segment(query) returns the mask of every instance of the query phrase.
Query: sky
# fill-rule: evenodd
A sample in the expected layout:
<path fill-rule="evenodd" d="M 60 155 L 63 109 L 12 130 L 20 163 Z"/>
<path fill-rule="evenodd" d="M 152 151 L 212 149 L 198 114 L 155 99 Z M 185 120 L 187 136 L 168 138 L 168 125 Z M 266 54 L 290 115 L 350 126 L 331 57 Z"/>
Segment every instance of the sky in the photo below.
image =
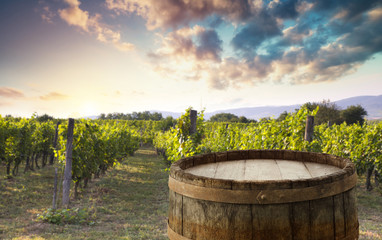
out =
<path fill-rule="evenodd" d="M 350 0 L 344 1 L 322 0 L 115 0 L 0 0 L 0 114 L 28 117 L 35 113 L 39 115 L 46 114 L 61 118 L 90 116 L 114 112 L 127 113 L 150 110 L 182 112 L 189 107 L 209 112 L 235 108 L 263 106 L 279 106 L 326 100 L 334 101 L 354 96 L 382 94 L 382 0 Z"/>

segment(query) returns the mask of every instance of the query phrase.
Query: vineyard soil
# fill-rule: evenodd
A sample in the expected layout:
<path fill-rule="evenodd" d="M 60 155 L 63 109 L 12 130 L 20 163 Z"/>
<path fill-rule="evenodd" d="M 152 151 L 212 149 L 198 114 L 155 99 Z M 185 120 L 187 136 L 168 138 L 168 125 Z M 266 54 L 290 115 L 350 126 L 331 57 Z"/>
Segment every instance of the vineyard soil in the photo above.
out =
<path fill-rule="evenodd" d="M 86 224 L 76 224 L 56 225 L 43 222 L 37 220 L 37 214 L 41 214 L 46 209 L 51 207 L 54 169 L 51 165 L 33 172 L 27 172 L 11 179 L 4 179 L 5 166 L 0 166 L 1 177 L 0 182 L 0 239 L 132 239 L 143 239 L 154 240 L 167 239 L 166 228 L 168 201 L 168 173 L 163 170 L 168 166 L 161 158 L 156 156 L 155 151 L 150 148 L 140 148 L 134 156 L 127 159 L 113 169 L 109 170 L 104 176 L 89 183 L 89 187 L 80 191 L 79 199 L 70 201 L 72 208 L 86 208 L 89 214 Z M 361 176 L 357 188 L 360 229 L 360 239 L 382 239 L 382 188 L 374 188 L 371 192 L 365 191 L 365 178 Z"/>

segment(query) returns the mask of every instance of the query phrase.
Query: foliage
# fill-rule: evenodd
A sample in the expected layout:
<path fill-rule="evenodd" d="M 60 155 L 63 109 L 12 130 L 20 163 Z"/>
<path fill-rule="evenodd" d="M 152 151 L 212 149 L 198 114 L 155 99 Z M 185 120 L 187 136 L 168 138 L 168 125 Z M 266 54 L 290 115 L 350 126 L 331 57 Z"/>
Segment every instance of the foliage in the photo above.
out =
<path fill-rule="evenodd" d="M 277 119 L 278 121 L 282 121 L 286 119 L 285 118 L 288 116 L 288 112 L 286 111 L 285 111 L 281 113 Z"/>
<path fill-rule="evenodd" d="M 48 114 L 44 114 L 40 116 L 36 116 L 36 119 L 41 122 L 53 121 L 54 119 L 54 117 L 48 115 Z"/>
<path fill-rule="evenodd" d="M 273 119 L 256 123 L 245 124 L 241 123 L 225 123 L 211 122 L 203 123 L 202 116 L 198 117 L 198 122 L 197 133 L 193 136 L 188 136 L 189 126 L 189 109 L 187 109 L 185 114 L 181 116 L 176 127 L 165 133 L 158 133 L 154 141 L 154 145 L 159 149 L 165 149 L 165 154 L 171 162 L 175 161 L 183 157 L 191 156 L 195 154 L 210 152 L 247 149 L 285 149 L 298 150 L 319 151 L 316 139 L 311 143 L 303 142 L 305 127 L 304 123 L 308 114 L 316 114 L 317 110 L 309 111 L 306 109 L 302 109 L 296 113 L 288 115 L 284 121 L 277 121 Z"/>
<path fill-rule="evenodd" d="M 106 115 L 107 114 L 102 113 L 99 117 L 99 119 L 105 120 L 106 119 L 110 119 L 129 120 L 148 120 L 159 121 L 163 119 L 163 117 L 161 113 L 156 112 L 152 113 L 149 111 L 146 111 L 142 112 L 134 112 L 130 114 L 116 113 L 110 113 Z"/>
<path fill-rule="evenodd" d="M 176 128 L 164 133 L 157 134 L 154 143 L 157 148 L 164 149 L 164 154 L 172 162 L 184 157 L 202 153 L 234 150 L 257 149 L 284 149 L 300 151 L 322 152 L 344 157 L 348 158 L 354 162 L 359 174 L 365 173 L 369 169 L 374 168 L 377 173 L 382 174 L 382 122 L 371 124 L 350 124 L 344 123 L 337 125 L 328 126 L 326 122 L 320 125 L 316 125 L 312 142 L 304 142 L 305 123 L 308 115 L 317 115 L 321 109 L 318 105 L 317 109 L 302 108 L 293 113 L 283 114 L 283 118 L 273 119 L 268 119 L 249 124 L 235 123 L 208 122 L 199 125 L 198 131 L 203 133 L 200 141 L 184 141 L 181 132 L 185 132 L 185 129 Z M 188 116 L 187 112 L 182 117 L 183 121 Z"/>
<path fill-rule="evenodd" d="M 90 214 L 88 213 L 88 209 L 85 208 L 81 209 L 77 208 L 69 209 L 55 209 L 49 208 L 41 214 L 38 214 L 38 220 L 44 221 L 49 223 L 61 225 L 59 224 L 86 224 L 93 225 L 95 221 L 90 221 L 89 218 Z"/>
<path fill-rule="evenodd" d="M 214 122 L 237 122 L 244 123 L 255 122 L 255 120 L 250 120 L 243 116 L 241 116 L 239 117 L 233 114 L 229 113 L 219 113 L 212 116 L 211 117 L 209 121 Z"/>
<path fill-rule="evenodd" d="M 154 137 L 156 132 L 167 130 L 174 125 L 175 120 L 170 117 L 161 121 L 121 120 L 76 120 L 74 132 L 74 149 L 73 158 L 75 163 L 72 174 L 75 181 L 91 177 L 92 174 L 98 174 L 115 165 L 121 159 L 129 155 L 133 155 L 138 148 L 140 143 L 151 143 Z M 44 167 L 47 163 L 48 157 L 54 158 L 54 152 L 64 166 L 65 161 L 66 141 L 67 124 L 63 123 L 59 126 L 58 140 L 58 144 L 55 148 L 53 145 L 57 120 L 52 121 L 48 115 L 43 115 L 41 119 L 35 115 L 30 118 L 14 118 L 10 116 L 3 118 L 0 114 L 0 163 L 7 166 L 7 175 L 10 177 L 17 174 L 21 163 L 25 163 L 25 171 L 34 169 L 34 165 L 39 169 L 38 160 L 41 160 L 41 166 Z"/>
<path fill-rule="evenodd" d="M 239 122 L 239 117 L 233 114 L 229 113 L 219 113 L 212 116 L 211 115 L 210 121 L 213 122 Z"/>
<path fill-rule="evenodd" d="M 52 121 L 48 120 L 41 122 L 37 119 L 33 117 L 29 119 L 23 118 L 14 118 L 10 117 L 4 118 L 0 117 L 0 163 L 3 163 L 7 165 L 7 175 L 11 176 L 11 166 L 13 165 L 12 175 L 17 175 L 19 166 L 23 162 L 27 162 L 26 169 L 33 168 L 28 164 L 33 161 L 33 156 L 40 156 L 42 160 L 43 167 L 47 162 L 47 157 L 53 154 L 52 144 L 54 135 L 54 126 Z"/>
<path fill-rule="evenodd" d="M 72 156 L 74 160 L 72 163 L 72 177 L 75 182 L 85 179 L 89 179 L 94 173 L 96 176 L 117 164 L 119 160 L 129 155 L 132 155 L 138 148 L 138 138 L 132 135 L 132 134 L 124 124 L 118 124 L 114 122 L 106 122 L 102 124 L 89 120 L 76 120 L 73 135 L 73 143 Z M 64 166 L 65 160 L 67 133 L 67 125 L 62 124 L 60 127 L 59 136 L 59 149 L 57 153 L 59 160 Z"/>
<path fill-rule="evenodd" d="M 175 127 L 166 132 L 158 132 L 155 137 L 154 144 L 157 149 L 161 149 L 165 150 L 165 155 L 167 159 L 173 162 L 183 157 L 191 156 L 202 151 L 199 148 L 203 137 L 205 129 L 204 124 L 204 111 L 199 112 L 197 117 L 196 128 L 196 132 L 190 135 L 190 129 L 191 125 L 190 116 L 191 108 L 188 108 L 184 114 L 179 118 L 177 119 L 177 123 Z"/>
<path fill-rule="evenodd" d="M 346 108 L 346 109 L 341 111 L 340 116 L 341 114 L 341 119 L 348 124 L 354 124 L 358 123 L 362 126 L 365 121 L 364 117 L 367 115 L 367 111 L 361 106 L 359 105 L 355 106 L 353 105 Z"/>
<path fill-rule="evenodd" d="M 331 125 L 336 124 L 340 124 L 346 122 L 348 125 L 358 123 L 362 125 L 365 121 L 364 117 L 368 114 L 362 106 L 358 105 L 356 106 L 352 105 L 347 107 L 346 109 L 342 110 L 334 103 L 332 103 L 328 100 L 324 100 L 323 102 L 319 103 L 315 102 L 311 103 L 312 102 L 305 103 L 302 107 L 312 110 L 319 107 L 319 111 L 317 113 L 315 117 L 315 125 L 327 124 Z M 283 112 L 278 118 L 283 118 L 287 112 Z"/>
<path fill-rule="evenodd" d="M 334 103 L 331 103 L 330 100 L 325 100 L 320 103 L 313 102 L 313 103 L 309 102 L 304 104 L 301 108 L 306 108 L 311 111 L 316 108 L 319 107 L 319 109 L 315 117 L 314 121 L 315 125 L 328 124 L 330 125 L 335 124 L 339 124 L 342 122 L 340 116 L 340 110 L 338 106 Z"/>

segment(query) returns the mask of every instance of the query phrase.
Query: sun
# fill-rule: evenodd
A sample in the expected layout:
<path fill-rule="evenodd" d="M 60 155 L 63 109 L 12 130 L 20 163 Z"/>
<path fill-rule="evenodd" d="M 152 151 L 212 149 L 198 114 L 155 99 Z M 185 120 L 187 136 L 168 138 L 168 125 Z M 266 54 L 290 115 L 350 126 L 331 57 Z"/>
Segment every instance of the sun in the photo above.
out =
<path fill-rule="evenodd" d="M 84 117 L 89 117 L 97 115 L 97 108 L 98 110 L 96 103 L 92 102 L 85 102 L 81 107 L 80 112 L 83 118 Z"/>

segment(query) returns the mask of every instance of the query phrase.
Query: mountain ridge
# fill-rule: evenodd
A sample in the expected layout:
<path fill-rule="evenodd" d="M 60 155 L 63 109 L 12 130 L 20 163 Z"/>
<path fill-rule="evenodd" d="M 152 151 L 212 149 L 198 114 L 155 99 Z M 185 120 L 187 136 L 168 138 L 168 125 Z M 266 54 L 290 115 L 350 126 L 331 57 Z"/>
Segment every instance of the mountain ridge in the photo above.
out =
<path fill-rule="evenodd" d="M 252 107 L 238 108 L 219 110 L 211 112 L 205 112 L 204 116 L 207 120 L 212 116 L 219 113 L 230 113 L 239 116 L 243 116 L 249 119 L 255 119 L 257 120 L 262 118 L 267 117 L 277 118 L 283 111 L 292 112 L 303 104 L 293 104 L 295 105 L 275 106 L 266 106 Z M 343 99 L 336 101 L 332 101 L 341 109 L 345 109 L 349 106 L 354 105 L 360 105 L 366 110 L 368 114 L 366 118 L 370 120 L 375 119 L 382 119 L 382 95 L 362 95 Z M 157 112 L 162 113 L 163 117 L 172 116 L 173 118 L 177 118 L 182 114 L 177 112 L 161 111 L 157 111 L 153 110 L 152 112 Z"/>

